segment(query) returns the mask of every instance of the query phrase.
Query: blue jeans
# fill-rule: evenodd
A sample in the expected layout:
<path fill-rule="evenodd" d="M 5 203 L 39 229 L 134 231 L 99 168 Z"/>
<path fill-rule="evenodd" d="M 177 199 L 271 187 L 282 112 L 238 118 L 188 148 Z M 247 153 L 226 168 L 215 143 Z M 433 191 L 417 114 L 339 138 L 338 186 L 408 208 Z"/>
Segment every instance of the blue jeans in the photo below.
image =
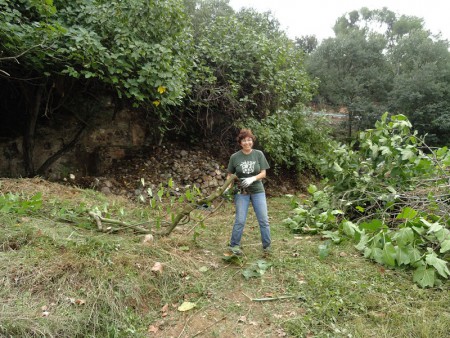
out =
<path fill-rule="evenodd" d="M 230 246 L 240 246 L 241 239 L 246 221 L 250 202 L 251 201 L 259 224 L 263 248 L 267 248 L 271 245 L 270 231 L 267 207 L 266 196 L 264 192 L 260 193 L 252 194 L 236 194 L 234 198 L 236 210 L 235 221 L 230 242 Z"/>

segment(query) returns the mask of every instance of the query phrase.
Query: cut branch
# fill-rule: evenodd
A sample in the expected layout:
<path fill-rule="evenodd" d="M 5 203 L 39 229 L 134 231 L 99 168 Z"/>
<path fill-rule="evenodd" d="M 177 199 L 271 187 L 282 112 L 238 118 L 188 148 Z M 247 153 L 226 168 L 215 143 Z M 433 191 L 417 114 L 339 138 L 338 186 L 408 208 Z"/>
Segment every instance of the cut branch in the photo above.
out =
<path fill-rule="evenodd" d="M 237 176 L 235 175 L 230 175 L 223 185 L 210 195 L 205 198 L 197 200 L 196 202 L 186 205 L 175 217 L 172 222 L 170 226 L 163 235 L 168 236 L 174 229 L 178 225 L 181 220 L 188 216 L 194 210 L 199 206 L 206 204 L 208 204 L 217 198 L 221 196 L 230 184 L 234 181 Z"/>
<path fill-rule="evenodd" d="M 118 225 L 122 226 L 120 227 L 131 228 L 138 233 L 147 234 L 151 232 L 149 230 L 144 228 L 137 225 L 129 224 L 125 222 L 119 220 L 113 219 L 105 218 L 92 211 L 88 213 L 95 221 L 97 225 L 97 227 L 99 231 L 106 232 L 110 231 L 110 229 L 104 227 L 102 222 L 107 223 Z"/>

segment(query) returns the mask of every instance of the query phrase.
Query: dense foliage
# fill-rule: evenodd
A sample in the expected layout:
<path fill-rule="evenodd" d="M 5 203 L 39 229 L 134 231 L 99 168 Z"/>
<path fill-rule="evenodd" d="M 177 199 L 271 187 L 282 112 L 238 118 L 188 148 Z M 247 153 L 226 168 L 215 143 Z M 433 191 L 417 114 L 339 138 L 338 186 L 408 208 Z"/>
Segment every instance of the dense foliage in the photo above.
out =
<path fill-rule="evenodd" d="M 323 119 L 315 116 L 310 112 L 285 111 L 273 114 L 263 119 L 250 118 L 245 121 L 245 126 L 250 127 L 258 136 L 258 141 L 263 147 L 266 154 L 275 168 L 283 167 L 292 168 L 299 172 L 310 171 L 314 172 L 319 165 L 320 154 L 324 154 L 331 139 L 329 136 L 329 129 Z"/>
<path fill-rule="evenodd" d="M 352 129 L 359 130 L 372 127 L 374 123 L 386 110 L 393 114 L 405 114 L 421 134 L 428 134 L 428 143 L 436 145 L 446 145 L 449 140 L 448 116 L 450 112 L 450 61 L 449 42 L 425 30 L 423 20 L 416 17 L 399 16 L 385 8 L 381 10 L 371 10 L 363 8 L 359 11 L 353 11 L 339 18 L 334 27 L 336 37 L 324 40 L 309 56 L 308 71 L 320 79 L 319 95 L 315 98 L 319 103 L 330 105 L 335 108 L 345 107 L 348 111 L 347 136 L 352 139 Z"/>
<path fill-rule="evenodd" d="M 50 81 L 56 76 L 68 76 L 74 78 L 95 79 L 106 86 L 112 86 L 118 93 L 136 101 L 157 100 L 166 103 L 173 103 L 185 92 L 186 68 L 189 64 L 187 52 L 189 33 L 183 22 L 184 15 L 181 3 L 175 0 L 165 1 L 85 1 L 38 1 L 24 0 L 17 2 L 2 0 L 0 4 L 2 11 L 0 32 L 3 56 L 2 67 L 12 77 L 3 77 L 4 80 L 23 79 L 28 76 Z"/>
<path fill-rule="evenodd" d="M 283 110 L 295 109 L 308 103 L 315 88 L 315 84 L 306 73 L 303 54 L 279 27 L 279 23 L 268 13 L 261 14 L 251 10 L 245 10 L 234 14 L 227 5 L 227 1 L 214 1 L 212 7 L 210 1 L 192 1 L 197 5 L 189 7 L 196 9 L 190 11 L 194 31 L 195 51 L 193 55 L 196 65 L 190 77 L 190 92 L 177 114 L 178 117 L 191 117 L 192 123 L 187 131 L 194 134 L 201 130 L 204 135 L 215 136 L 223 134 L 234 122 L 252 117 L 262 118 Z"/>
<path fill-rule="evenodd" d="M 447 265 L 450 259 L 450 214 L 448 186 L 449 178 L 450 152 L 447 148 L 429 149 L 417 132 L 412 132 L 410 123 L 404 115 L 390 116 L 384 114 L 381 121 L 377 121 L 375 129 L 359 133 L 358 148 L 336 143 L 331 149 L 329 157 L 323 160 L 323 172 L 328 181 L 320 191 L 314 187 L 310 188 L 311 198 L 303 205 L 295 209 L 294 216 L 284 221 L 293 231 L 304 232 L 320 232 L 326 237 L 335 242 L 340 242 L 345 235 L 357 242 L 356 248 L 362 251 L 365 256 L 389 267 L 411 267 L 415 269 L 414 279 L 421 287 L 439 285 L 439 278 L 448 279 L 450 275 Z"/>

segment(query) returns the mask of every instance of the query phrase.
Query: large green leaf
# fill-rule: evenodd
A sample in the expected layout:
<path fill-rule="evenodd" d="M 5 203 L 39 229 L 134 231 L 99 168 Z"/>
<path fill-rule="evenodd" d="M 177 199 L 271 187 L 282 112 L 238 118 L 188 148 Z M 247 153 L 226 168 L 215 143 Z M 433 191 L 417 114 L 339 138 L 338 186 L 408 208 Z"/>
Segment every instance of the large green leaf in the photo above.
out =
<path fill-rule="evenodd" d="M 384 259 L 383 255 L 384 253 L 382 249 L 381 248 L 373 247 L 375 248 L 371 248 L 371 252 L 370 257 L 373 258 L 376 262 L 380 264 L 384 264 Z"/>
<path fill-rule="evenodd" d="M 411 260 L 411 248 L 405 247 L 396 247 L 396 259 L 398 263 L 398 265 L 406 265 L 410 264 Z"/>
<path fill-rule="evenodd" d="M 397 241 L 397 243 L 401 246 L 405 246 L 408 244 L 413 242 L 414 240 L 414 233 L 412 229 L 410 228 L 402 228 L 396 232 L 392 238 Z"/>
<path fill-rule="evenodd" d="M 379 219 L 374 219 L 369 222 L 363 222 L 359 224 L 359 227 L 362 229 L 368 230 L 374 232 L 383 228 L 387 228 L 387 226 Z"/>
<path fill-rule="evenodd" d="M 420 267 L 416 269 L 413 275 L 413 281 L 420 285 L 421 287 L 425 287 L 430 286 L 428 287 L 433 287 L 435 282 L 435 270 L 430 268 L 426 268 L 426 266 L 420 266 Z"/>
<path fill-rule="evenodd" d="M 411 264 L 416 267 L 419 266 L 421 266 L 425 264 L 422 258 L 422 256 L 419 250 L 411 246 L 407 246 L 409 247 L 408 253 L 409 252 Z"/>
<path fill-rule="evenodd" d="M 414 218 L 417 216 L 418 212 L 412 208 L 410 207 L 406 207 L 395 217 L 398 219 L 405 219 L 409 220 Z"/>
<path fill-rule="evenodd" d="M 367 234 L 363 233 L 357 245 L 355 245 L 355 248 L 360 251 L 364 250 L 366 248 L 369 241 L 369 236 Z"/>
<path fill-rule="evenodd" d="M 425 259 L 426 263 L 434 267 L 441 276 L 447 278 L 450 276 L 450 272 L 447 266 L 447 262 L 437 257 L 436 253 L 432 252 L 432 253 L 427 254 Z"/>
<path fill-rule="evenodd" d="M 350 221 L 346 221 L 342 222 L 342 225 L 344 233 L 349 236 L 352 237 L 354 236 L 356 231 L 359 231 L 358 227 L 353 223 Z"/>
<path fill-rule="evenodd" d="M 415 155 L 415 153 L 409 148 L 405 149 L 402 149 L 401 153 L 402 157 L 402 160 L 408 160 L 414 157 Z"/>
<path fill-rule="evenodd" d="M 382 261 L 387 265 L 391 266 L 395 266 L 396 265 L 395 260 L 397 253 L 395 247 L 389 242 L 390 243 L 386 243 L 382 251 Z"/>
<path fill-rule="evenodd" d="M 450 250 L 450 239 L 446 239 L 448 240 L 444 240 L 441 244 L 440 253 L 444 253 Z"/>

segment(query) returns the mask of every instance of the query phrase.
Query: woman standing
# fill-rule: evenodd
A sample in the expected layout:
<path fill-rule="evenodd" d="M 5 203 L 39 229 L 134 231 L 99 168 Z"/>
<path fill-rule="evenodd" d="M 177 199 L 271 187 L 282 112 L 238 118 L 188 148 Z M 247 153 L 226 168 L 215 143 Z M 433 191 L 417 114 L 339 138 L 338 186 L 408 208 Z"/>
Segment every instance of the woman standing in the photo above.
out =
<path fill-rule="evenodd" d="M 230 245 L 230 251 L 234 254 L 241 255 L 240 243 L 247 217 L 250 202 L 251 202 L 259 224 L 261 236 L 263 251 L 268 254 L 270 248 L 271 240 L 266 198 L 264 187 L 261 180 L 266 177 L 266 170 L 270 168 L 268 163 L 262 151 L 253 149 L 253 145 L 256 138 L 250 129 L 242 129 L 237 137 L 237 141 L 242 149 L 231 155 L 227 169 L 228 175 L 235 174 L 239 180 L 234 198 L 236 210 L 235 220 L 231 236 Z"/>

